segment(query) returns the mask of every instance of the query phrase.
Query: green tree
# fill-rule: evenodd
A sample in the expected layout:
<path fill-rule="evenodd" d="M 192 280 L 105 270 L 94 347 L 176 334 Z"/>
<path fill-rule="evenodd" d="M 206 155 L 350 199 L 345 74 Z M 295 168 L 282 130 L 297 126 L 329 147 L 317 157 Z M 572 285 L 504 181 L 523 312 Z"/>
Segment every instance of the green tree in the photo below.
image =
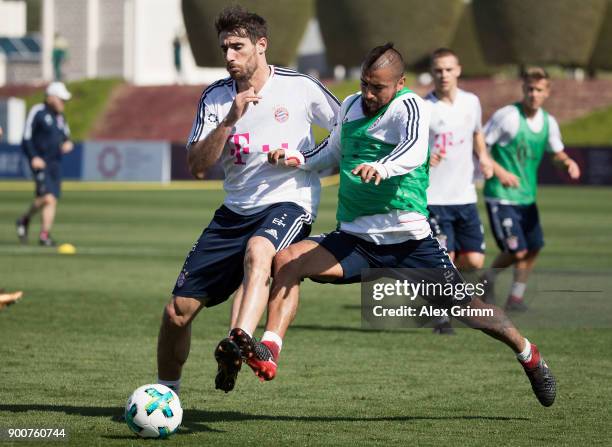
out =
<path fill-rule="evenodd" d="M 282 65 L 289 65 L 296 59 L 298 46 L 302 38 L 309 19 L 313 16 L 314 0 L 242 0 L 238 3 L 248 10 L 256 13 L 265 18 L 268 24 L 268 31 L 270 43 L 267 53 L 267 59 L 270 63 Z M 200 66 L 225 66 L 219 47 L 218 37 L 214 25 L 214 21 L 221 10 L 230 5 L 235 5 L 237 1 L 223 0 L 182 0 L 182 9 L 188 37 L 196 63 Z"/>
<path fill-rule="evenodd" d="M 592 70 L 600 69 L 604 69 L 608 70 L 612 69 L 612 1 L 608 0 L 607 5 L 606 12 L 591 59 L 589 65 Z"/>
<path fill-rule="evenodd" d="M 368 0 L 317 0 L 317 14 L 326 48 L 328 62 L 332 65 L 340 64 L 351 67 L 358 66 L 368 51 L 372 48 L 390 41 L 394 42 L 409 66 L 424 63 L 432 51 L 441 46 L 449 46 L 464 6 L 462 0 L 438 0 L 434 1 L 420 0 L 379 0 L 375 2 Z"/>
<path fill-rule="evenodd" d="M 608 0 L 563 0 L 473 0 L 473 5 L 477 27 L 486 60 L 491 63 L 542 64 L 557 64 L 571 66 L 585 66 L 589 63 L 603 19 Z"/>
<path fill-rule="evenodd" d="M 473 6 L 471 3 L 465 5 L 455 34 L 452 40 L 450 47 L 459 56 L 462 66 L 462 77 L 486 76 L 495 73 L 499 67 L 489 64 L 485 59 L 477 31 L 474 16 Z"/>

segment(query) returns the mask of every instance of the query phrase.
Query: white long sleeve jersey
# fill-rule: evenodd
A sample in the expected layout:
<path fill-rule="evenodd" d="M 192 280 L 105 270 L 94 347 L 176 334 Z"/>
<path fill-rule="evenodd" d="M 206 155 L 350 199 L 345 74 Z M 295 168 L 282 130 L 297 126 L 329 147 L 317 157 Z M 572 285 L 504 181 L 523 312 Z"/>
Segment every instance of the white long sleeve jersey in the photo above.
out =
<path fill-rule="evenodd" d="M 406 174 L 427 162 L 430 112 L 423 99 L 412 92 L 407 92 L 394 99 L 384 113 L 370 127 L 367 132 L 369 136 L 385 143 L 395 145 L 394 150 L 387 156 L 372 164 L 383 178 Z M 360 217 L 351 222 L 339 222 L 341 230 L 380 245 L 394 244 L 413 239 L 422 239 L 428 236 L 431 231 L 427 218 L 420 213 L 395 210 L 390 213 L 365 216 Z M 339 165 L 341 157 L 341 134 L 342 124 L 366 117 L 361 104 L 361 94 L 357 93 L 346 98 L 342 105 L 337 125 L 328 138 L 312 150 L 303 152 L 305 162 L 300 168 L 307 170 L 317 170 Z"/>

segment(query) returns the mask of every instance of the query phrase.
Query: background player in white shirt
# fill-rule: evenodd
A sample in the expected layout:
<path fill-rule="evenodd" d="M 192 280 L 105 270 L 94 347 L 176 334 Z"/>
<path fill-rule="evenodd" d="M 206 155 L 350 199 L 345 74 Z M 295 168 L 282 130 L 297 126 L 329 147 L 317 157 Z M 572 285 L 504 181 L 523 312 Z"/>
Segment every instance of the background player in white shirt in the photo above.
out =
<path fill-rule="evenodd" d="M 461 66 L 457 55 L 451 49 L 441 48 L 433 52 L 431 58 L 431 71 L 433 76 L 435 89 L 425 97 L 431 108 L 431 117 L 429 129 L 430 163 L 430 185 L 427 192 L 430 215 L 429 220 L 434 235 L 447 250 L 458 269 L 467 270 L 481 269 L 484 264 L 484 253 L 485 247 L 483 227 L 476 207 L 477 197 L 474 177 L 478 167 L 486 178 L 492 177 L 493 165 L 487 151 L 482 130 L 480 101 L 477 96 L 458 88 L 458 79 L 461 74 Z M 453 333 L 448 318 L 441 318 L 435 328 L 436 333 L 447 334 Z"/>
<path fill-rule="evenodd" d="M 191 322 L 202 308 L 222 303 L 243 284 L 235 297 L 229 337 L 221 341 L 214 352 L 219 366 L 215 386 L 227 392 L 232 389 L 243 359 L 252 356 L 252 334 L 267 305 L 272 260 L 277 251 L 307 236 L 318 205 L 320 185 L 317 173 L 290 170 L 270 165 L 267 161 L 267 153 L 277 148 L 300 149 L 314 146 L 311 127 L 313 123 L 332 130 L 339 107 L 339 101 L 316 80 L 291 70 L 268 65 L 265 54 L 268 42 L 266 23 L 264 19 L 239 7 L 230 7 L 222 12 L 215 23 L 230 77 L 216 82 L 207 88 L 201 97 L 188 145 L 188 163 L 193 176 L 202 178 L 208 168 L 221 158 L 225 174 L 224 188 L 227 194 L 223 204 L 190 252 L 178 277 L 171 301 L 166 305 L 158 341 L 158 382 L 178 390 L 182 368 L 189 354 Z"/>

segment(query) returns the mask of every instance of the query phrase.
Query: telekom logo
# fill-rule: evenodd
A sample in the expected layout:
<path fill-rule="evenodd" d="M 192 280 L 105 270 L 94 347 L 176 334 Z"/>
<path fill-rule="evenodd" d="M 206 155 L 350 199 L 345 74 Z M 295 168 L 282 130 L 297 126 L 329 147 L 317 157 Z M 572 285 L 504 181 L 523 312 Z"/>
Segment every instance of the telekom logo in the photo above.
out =
<path fill-rule="evenodd" d="M 234 134 L 229 136 L 228 141 L 233 144 L 234 148 L 230 150 L 230 155 L 236 157 L 235 164 L 243 165 L 247 163 L 243 162 L 242 156 L 249 153 L 249 133 L 245 133 L 241 134 Z"/>
<path fill-rule="evenodd" d="M 228 143 L 233 146 L 230 150 L 230 156 L 235 157 L 234 164 L 241 165 L 245 165 L 245 155 L 250 153 L 249 145 L 250 143 L 250 133 L 243 133 L 241 134 L 236 134 L 230 135 L 228 139 Z M 263 144 L 261 152 L 264 153 L 268 153 L 270 150 L 270 144 Z M 288 149 L 288 143 L 282 143 L 280 148 Z"/>
<path fill-rule="evenodd" d="M 452 147 L 458 144 L 459 145 L 463 144 L 464 140 L 465 139 L 461 139 L 458 143 L 454 141 L 454 133 L 452 131 L 446 132 L 435 134 L 434 141 L 434 149 L 442 156 L 446 155 L 447 150 Z"/>

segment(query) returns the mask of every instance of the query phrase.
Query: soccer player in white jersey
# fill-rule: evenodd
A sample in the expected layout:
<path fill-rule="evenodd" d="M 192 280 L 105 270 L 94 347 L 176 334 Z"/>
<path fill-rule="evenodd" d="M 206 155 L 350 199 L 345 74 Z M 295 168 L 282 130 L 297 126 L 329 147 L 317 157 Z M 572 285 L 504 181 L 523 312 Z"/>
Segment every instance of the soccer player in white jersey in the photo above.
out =
<path fill-rule="evenodd" d="M 429 129 L 430 163 L 430 184 L 427 192 L 430 224 L 434 235 L 445 249 L 458 268 L 465 271 L 483 268 L 484 262 L 484 253 L 485 247 L 483 227 L 478 214 L 475 181 L 475 171 L 478 167 L 486 178 L 491 178 L 493 171 L 493 164 L 488 154 L 482 130 L 480 101 L 477 96 L 458 88 L 458 79 L 461 74 L 461 67 L 458 56 L 451 49 L 439 48 L 431 55 L 431 68 L 435 89 L 424 98 L 431 106 L 431 117 Z M 440 317 L 434 329 L 438 334 L 450 334 L 454 332 L 447 317 Z M 475 167 L 475 157 L 478 163 Z"/>
<path fill-rule="evenodd" d="M 361 93 L 350 96 L 343 102 L 338 121 L 330 137 L 315 149 L 301 154 L 291 150 L 276 150 L 270 156 L 271 162 L 279 162 L 307 170 L 336 165 L 340 170 L 337 216 L 339 227 L 336 231 L 303 240 L 279 252 L 274 261 L 274 281 L 270 298 L 266 328 L 275 337 L 258 343 L 258 355 L 249 360 L 249 365 L 262 380 L 271 380 L 275 376 L 283 337 L 296 312 L 301 280 L 307 277 L 319 282 L 341 284 L 361 282 L 362 269 L 377 268 L 406 269 L 419 276 L 419 270 L 426 269 L 429 282 L 462 284 L 464 280 L 436 239 L 432 237 L 427 219 L 426 191 L 428 183 L 428 147 L 429 109 L 421 98 L 404 87 L 403 59 L 391 43 L 372 49 L 362 65 Z M 485 318 L 470 316 L 461 319 L 468 324 L 503 342 L 515 352 L 531 383 L 533 391 L 543 406 L 553 405 L 556 393 L 555 379 L 535 346 L 525 339 L 499 309 L 484 303 L 476 297 L 424 297 L 443 307 L 468 304 L 473 309 L 490 309 L 494 316 Z"/>
<path fill-rule="evenodd" d="M 523 73 L 523 101 L 503 107 L 495 112 L 485 126 L 486 142 L 491 148 L 495 175 L 485 182 L 484 194 L 491 226 L 498 246 L 502 252 L 496 258 L 487 273 L 489 284 L 493 284 L 496 270 L 514 266 L 514 279 L 506 305 L 507 310 L 524 311 L 528 308 L 523 299 L 528 277 L 544 244 L 543 234 L 536 202 L 538 168 L 545 152 L 552 153 L 554 163 L 561 169 L 566 171 L 572 179 L 580 178 L 580 169 L 577 163 L 566 154 L 557 121 L 541 107 L 550 94 L 550 79 L 548 73 L 540 67 L 534 67 Z M 494 296 L 491 290 L 489 297 Z"/>
<path fill-rule="evenodd" d="M 222 303 L 240 287 L 234 299 L 229 337 L 222 340 L 214 351 L 218 366 L 216 387 L 227 392 L 233 389 L 243 359 L 252 356 L 252 336 L 268 302 L 271 262 L 277 251 L 307 236 L 318 206 L 320 187 L 318 176 L 313 172 L 290 170 L 268 164 L 267 153 L 277 148 L 304 149 L 314 146 L 311 124 L 316 124 L 331 130 L 339 107 L 339 101 L 317 80 L 288 69 L 271 66 L 266 62 L 267 28 L 264 18 L 238 7 L 229 7 L 220 14 L 215 24 L 230 77 L 213 83 L 202 93 L 188 144 L 188 164 L 193 175 L 202 179 L 207 169 L 220 159 L 225 172 L 225 201 L 188 255 L 176 282 L 170 302 L 165 306 L 158 342 L 158 378 L 161 383 L 178 390 L 183 365 L 188 358 L 192 321 L 201 309 Z"/>

